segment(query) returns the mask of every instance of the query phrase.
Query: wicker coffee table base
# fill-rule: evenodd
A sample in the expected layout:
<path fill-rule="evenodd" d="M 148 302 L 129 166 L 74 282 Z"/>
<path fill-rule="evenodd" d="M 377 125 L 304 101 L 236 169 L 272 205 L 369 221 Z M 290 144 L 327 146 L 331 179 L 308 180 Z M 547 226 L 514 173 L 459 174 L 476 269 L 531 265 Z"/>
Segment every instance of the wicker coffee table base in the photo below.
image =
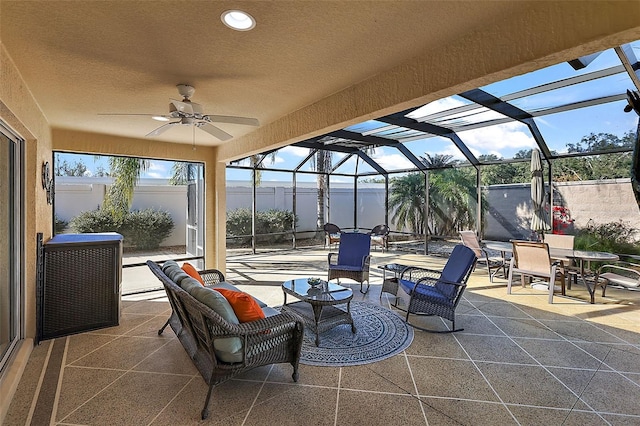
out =
<path fill-rule="evenodd" d="M 303 318 L 305 325 L 310 327 L 315 333 L 316 338 L 315 341 L 316 346 L 319 346 L 320 340 L 319 335 L 323 332 L 342 324 L 351 324 L 352 333 L 356 333 L 356 329 L 350 311 L 350 301 L 346 303 L 346 311 L 335 306 L 329 305 L 313 304 L 302 301 L 284 305 L 282 310 L 290 310 L 299 315 Z"/>

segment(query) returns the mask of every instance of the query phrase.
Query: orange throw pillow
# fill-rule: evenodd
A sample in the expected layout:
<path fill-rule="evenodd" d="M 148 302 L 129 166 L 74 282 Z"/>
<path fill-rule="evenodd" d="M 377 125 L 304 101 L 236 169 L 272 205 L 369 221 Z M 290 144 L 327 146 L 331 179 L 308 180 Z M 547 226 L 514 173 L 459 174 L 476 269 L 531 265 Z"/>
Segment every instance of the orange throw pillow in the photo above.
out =
<path fill-rule="evenodd" d="M 245 322 L 249 322 L 265 318 L 265 315 L 258 303 L 248 294 L 243 292 L 220 288 L 215 288 L 215 290 L 222 294 L 227 299 L 238 319 L 241 323 Z"/>
<path fill-rule="evenodd" d="M 198 281 L 204 286 L 205 284 L 203 279 L 200 275 L 198 271 L 192 265 L 188 263 L 184 263 L 181 268 L 190 276 Z"/>

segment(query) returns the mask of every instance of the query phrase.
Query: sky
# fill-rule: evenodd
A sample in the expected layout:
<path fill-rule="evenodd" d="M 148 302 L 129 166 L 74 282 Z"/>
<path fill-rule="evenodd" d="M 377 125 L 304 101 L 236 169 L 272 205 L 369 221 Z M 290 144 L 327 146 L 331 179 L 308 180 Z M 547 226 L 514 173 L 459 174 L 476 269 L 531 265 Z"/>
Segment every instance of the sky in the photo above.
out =
<path fill-rule="evenodd" d="M 597 56 L 587 67 L 576 71 L 566 62 L 482 87 L 484 91 L 506 100 L 526 111 L 537 111 L 581 101 L 624 93 L 628 89 L 635 89 L 627 74 L 623 72 L 596 80 L 582 82 L 536 94 L 523 96 L 519 92 L 539 86 L 552 87 L 554 82 L 622 65 L 614 50 L 610 49 Z M 559 153 L 566 152 L 568 142 L 574 144 L 591 133 L 611 133 L 621 137 L 627 132 L 636 130 L 638 115 L 623 113 L 626 99 L 599 105 L 535 117 L 535 122 L 550 149 Z M 459 131 L 458 135 L 475 156 L 494 154 L 499 158 L 510 159 L 519 151 L 534 148 L 536 144 L 527 126 L 518 122 L 509 122 L 466 131 Z M 443 116 L 437 113 L 470 104 L 468 100 L 456 95 L 423 105 L 408 116 L 444 126 L 502 118 L 499 113 L 481 108 Z M 429 137 L 405 142 L 405 146 L 418 157 L 438 154 L 449 155 L 458 160 L 465 160 L 461 153 L 449 139 L 440 137 Z M 266 167 L 291 171 L 309 154 L 309 149 L 288 146 L 276 151 L 274 158 L 268 157 L 263 161 Z M 395 148 L 379 147 L 369 155 L 384 168 L 390 171 L 413 168 L 412 164 Z M 88 169 L 89 176 L 100 166 L 108 170 L 107 157 L 97 158 L 91 155 L 58 154 L 72 164 L 81 159 Z M 149 170 L 143 174 L 143 178 L 170 178 L 173 163 L 169 161 L 151 160 Z M 397 132 L 384 123 L 371 120 L 346 128 L 355 131 L 376 134 L 375 129 L 382 129 L 389 133 Z M 291 181 L 291 173 L 262 172 L 261 181 Z M 251 173 L 247 171 L 228 168 L 226 180 L 251 180 Z M 356 169 L 356 159 L 350 159 L 336 171 L 352 174 Z M 315 181 L 315 176 L 302 173 L 297 175 L 298 181 Z M 373 171 L 366 163 L 358 162 L 358 172 Z M 640 42 L 633 42 L 631 46 L 636 55 L 640 57 Z M 334 153 L 334 164 L 343 158 L 344 154 Z M 300 170 L 311 170 L 311 165 L 307 163 Z M 335 181 L 352 181 L 338 176 Z"/>

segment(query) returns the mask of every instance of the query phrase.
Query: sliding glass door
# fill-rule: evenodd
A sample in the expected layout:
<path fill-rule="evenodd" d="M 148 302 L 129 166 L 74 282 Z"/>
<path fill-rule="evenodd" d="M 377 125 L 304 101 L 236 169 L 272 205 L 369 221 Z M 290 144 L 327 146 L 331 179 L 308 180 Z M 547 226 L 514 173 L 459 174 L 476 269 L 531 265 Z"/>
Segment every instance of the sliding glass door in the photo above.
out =
<path fill-rule="evenodd" d="M 0 233 L 3 237 L 0 246 L 0 371 L 3 371 L 11 352 L 16 345 L 20 337 L 21 317 L 20 264 L 21 238 L 20 230 L 21 226 L 21 141 L 0 123 Z"/>

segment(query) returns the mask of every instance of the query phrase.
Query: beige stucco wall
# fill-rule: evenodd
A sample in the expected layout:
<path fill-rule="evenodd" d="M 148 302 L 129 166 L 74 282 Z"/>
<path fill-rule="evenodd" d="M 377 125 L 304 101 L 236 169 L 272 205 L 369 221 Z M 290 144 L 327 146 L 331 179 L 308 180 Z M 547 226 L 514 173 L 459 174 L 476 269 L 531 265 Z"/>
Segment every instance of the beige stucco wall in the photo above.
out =
<path fill-rule="evenodd" d="M 207 268 L 216 268 L 224 271 L 226 267 L 225 262 L 225 239 L 217 238 L 218 226 L 223 226 L 222 233 L 224 237 L 225 208 L 220 209 L 220 202 L 224 208 L 225 176 L 225 164 L 218 164 L 215 160 L 215 148 L 209 147 L 197 147 L 194 151 L 190 145 L 161 142 L 150 138 L 144 139 L 128 138 L 62 129 L 52 129 L 53 142 L 52 148 L 56 151 L 76 152 L 80 153 L 120 155 L 147 158 L 152 158 L 181 161 L 203 162 L 205 166 L 205 228 L 207 233 L 205 237 L 205 263 Z"/>
<path fill-rule="evenodd" d="M 3 46 L 0 43 L 0 119 L 25 140 L 25 168 L 24 172 L 25 204 L 24 218 L 25 224 L 23 235 L 24 243 L 24 253 L 22 267 L 25 301 L 24 305 L 25 319 L 24 327 L 27 338 L 22 344 L 22 348 L 17 352 L 10 367 L 0 382 L 0 415 L 0 423 L 4 417 L 11 399 L 3 396 L 12 395 L 19 381 L 32 347 L 36 320 L 35 288 L 36 278 L 36 234 L 41 231 L 46 239 L 52 235 L 51 208 L 46 201 L 46 195 L 41 184 L 41 164 L 51 159 L 51 134 L 46 120 Z"/>

